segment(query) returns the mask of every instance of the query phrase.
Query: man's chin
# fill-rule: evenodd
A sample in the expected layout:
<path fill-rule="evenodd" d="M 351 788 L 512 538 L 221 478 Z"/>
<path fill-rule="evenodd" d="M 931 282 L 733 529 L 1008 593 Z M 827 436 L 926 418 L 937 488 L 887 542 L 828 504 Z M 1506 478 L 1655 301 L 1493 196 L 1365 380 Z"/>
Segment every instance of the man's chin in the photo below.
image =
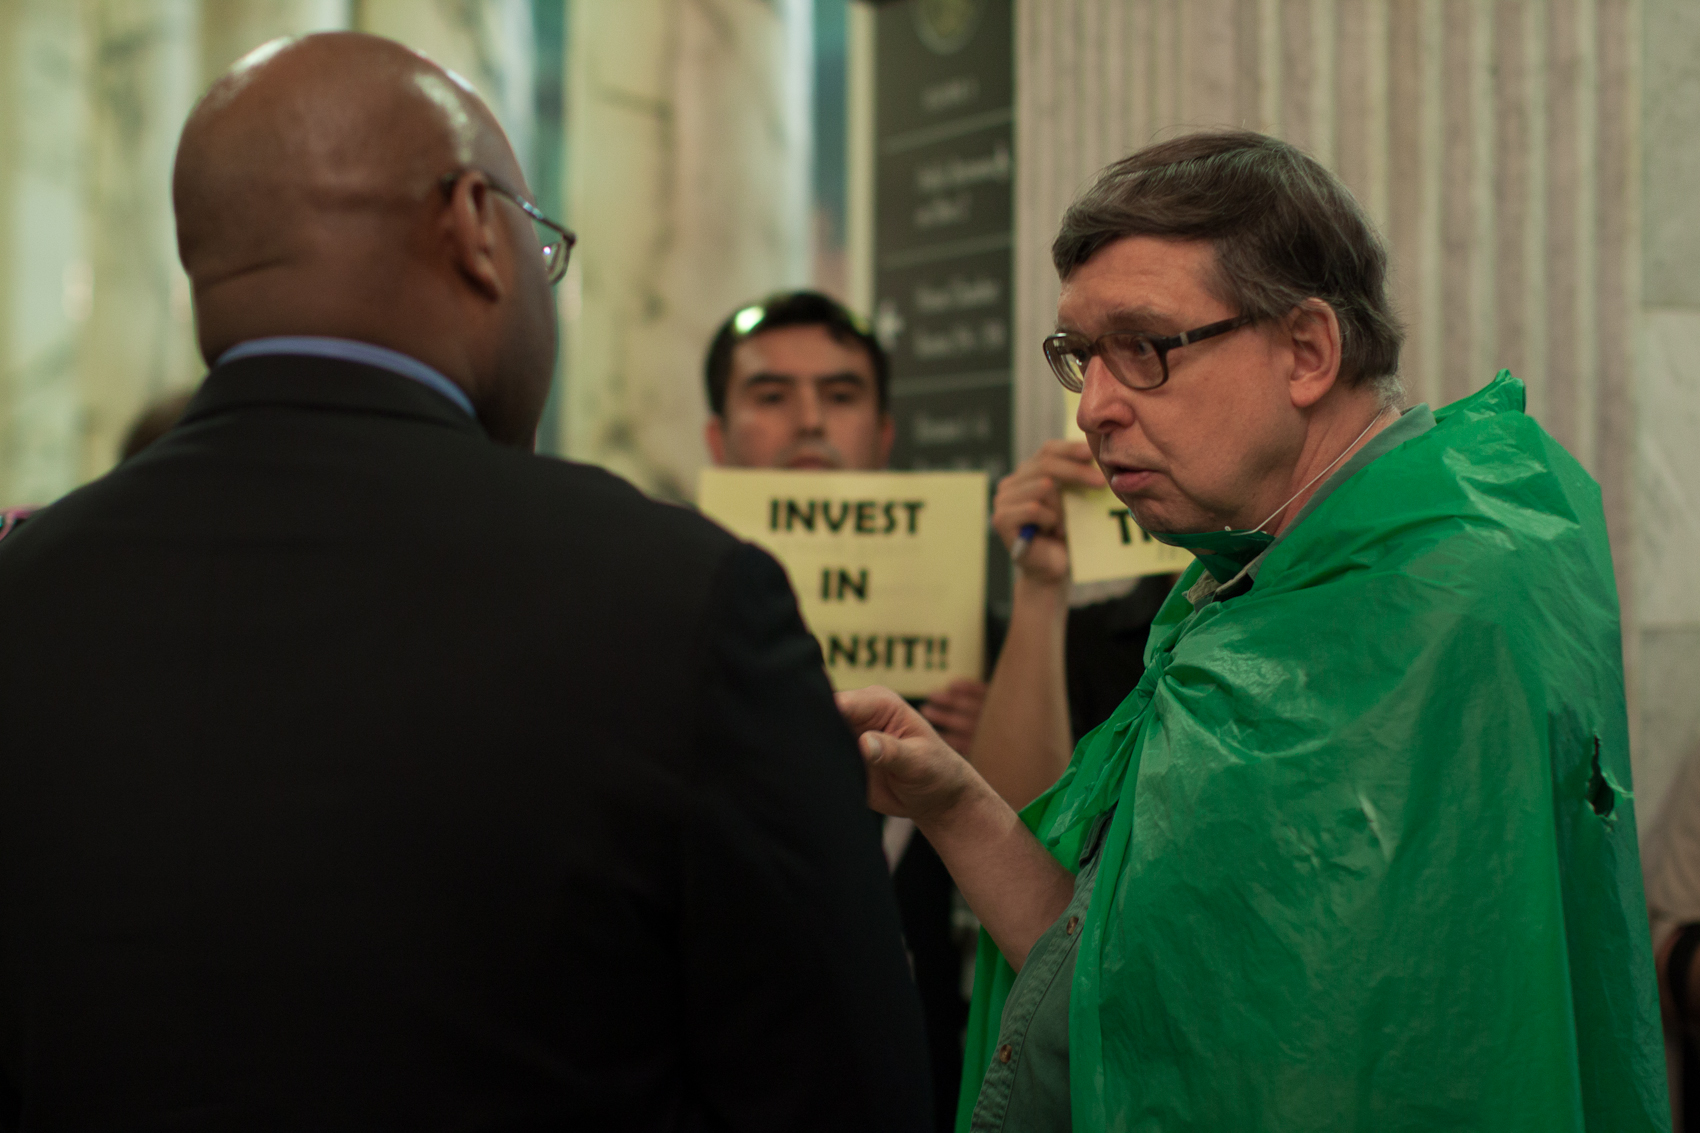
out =
<path fill-rule="evenodd" d="M 1136 497 L 1132 500 L 1122 500 L 1140 529 L 1153 536 L 1169 534 L 1186 534 L 1211 528 L 1208 520 L 1173 515 L 1150 499 Z"/>
<path fill-rule="evenodd" d="M 1142 492 L 1125 492 L 1118 489 L 1112 482 L 1111 489 L 1112 493 L 1127 509 L 1141 529 L 1148 532 L 1154 532 L 1160 529 L 1151 525 L 1164 523 L 1163 508 L 1147 494 Z"/>
<path fill-rule="evenodd" d="M 841 466 L 827 457 L 811 454 L 792 457 L 783 463 L 781 467 L 787 470 L 812 471 L 821 471 L 836 470 Z"/>
<path fill-rule="evenodd" d="M 1171 483 L 1165 483 L 1154 474 L 1144 474 L 1132 486 L 1125 479 L 1119 484 L 1112 480 L 1112 492 L 1126 506 L 1134 521 L 1143 531 L 1151 535 L 1188 534 L 1221 529 L 1222 524 L 1178 493 Z"/>

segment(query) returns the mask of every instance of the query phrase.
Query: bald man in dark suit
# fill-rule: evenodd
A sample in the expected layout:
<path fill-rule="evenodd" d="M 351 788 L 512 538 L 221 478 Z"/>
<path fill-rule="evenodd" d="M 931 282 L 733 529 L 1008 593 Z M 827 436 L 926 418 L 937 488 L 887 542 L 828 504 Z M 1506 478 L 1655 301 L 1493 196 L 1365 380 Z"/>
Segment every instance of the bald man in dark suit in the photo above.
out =
<path fill-rule="evenodd" d="M 508 144 L 483 104 L 457 79 L 395 43 L 337 33 L 259 48 L 214 87 L 187 123 L 174 172 L 179 239 L 210 374 L 178 428 L 109 475 L 37 514 L 0 551 L 0 1129 L 791 1130 L 925 1129 L 929 1102 L 920 1020 L 878 844 L 866 819 L 862 768 L 778 564 L 688 511 L 653 503 L 612 475 L 531 455 L 555 348 L 551 290 L 572 240 L 534 209 Z"/>

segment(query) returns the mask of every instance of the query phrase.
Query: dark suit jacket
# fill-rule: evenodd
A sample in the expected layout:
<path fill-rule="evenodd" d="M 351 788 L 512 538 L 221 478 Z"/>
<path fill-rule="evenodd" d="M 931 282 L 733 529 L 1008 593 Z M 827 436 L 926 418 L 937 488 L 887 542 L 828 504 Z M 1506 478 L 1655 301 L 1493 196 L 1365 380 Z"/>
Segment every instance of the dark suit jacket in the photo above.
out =
<path fill-rule="evenodd" d="M 940 856 L 918 829 L 912 836 L 891 877 L 907 949 L 921 1001 L 930 1059 L 935 1133 L 948 1133 L 955 1128 L 964 1059 L 964 1038 L 970 1005 L 963 991 L 965 955 L 960 931 L 955 922 L 955 885 Z"/>
<path fill-rule="evenodd" d="M 404 377 L 352 363 L 273 356 L 214 371 L 177 429 L 142 455 L 34 517 L 0 552 L 0 1127 L 56 1129 L 738 1130 L 926 1129 L 927 1061 L 886 870 L 863 800 L 863 771 L 779 566 L 688 510 L 654 503 L 603 471 L 500 449 L 447 400 Z"/>
<path fill-rule="evenodd" d="M 1144 653 L 1153 621 L 1174 584 L 1173 574 L 1141 577 L 1131 591 L 1123 596 L 1071 609 L 1067 617 L 1065 665 L 1072 735 L 1076 742 L 1110 717 L 1132 690 L 1144 673 Z"/>

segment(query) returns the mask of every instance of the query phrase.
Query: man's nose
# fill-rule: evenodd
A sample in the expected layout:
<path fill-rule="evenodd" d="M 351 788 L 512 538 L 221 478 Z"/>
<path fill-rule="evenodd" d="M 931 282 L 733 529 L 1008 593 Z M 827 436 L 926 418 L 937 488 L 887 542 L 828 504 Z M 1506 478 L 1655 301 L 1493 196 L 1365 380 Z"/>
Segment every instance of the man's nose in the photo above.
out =
<path fill-rule="evenodd" d="M 1112 375 L 1100 357 L 1093 356 L 1086 366 L 1081 397 L 1076 416 L 1076 422 L 1081 431 L 1088 434 L 1105 434 L 1132 423 L 1131 392 Z"/>
<path fill-rule="evenodd" d="M 811 384 L 804 384 L 799 401 L 799 409 L 798 428 L 802 433 L 819 433 L 823 431 L 823 408 L 819 391 Z"/>

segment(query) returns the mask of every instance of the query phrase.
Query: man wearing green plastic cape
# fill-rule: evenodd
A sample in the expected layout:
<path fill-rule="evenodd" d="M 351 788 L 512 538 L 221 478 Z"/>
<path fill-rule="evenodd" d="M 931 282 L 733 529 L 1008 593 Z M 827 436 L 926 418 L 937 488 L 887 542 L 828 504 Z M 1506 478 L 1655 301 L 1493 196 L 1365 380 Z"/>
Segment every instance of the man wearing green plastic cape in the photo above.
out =
<path fill-rule="evenodd" d="M 1523 386 L 1507 373 L 1445 409 L 1397 408 L 1400 331 L 1385 298 L 1386 252 L 1349 193 L 1309 157 L 1261 134 L 1229 133 L 1175 138 L 1109 167 L 1069 210 L 1052 253 L 1063 282 L 1057 332 L 1044 346 L 1058 379 L 1082 394 L 1078 420 L 1110 485 L 1148 532 L 1196 553 L 1153 626 L 1144 678 L 1112 718 L 1082 740 L 1061 780 L 1018 816 L 900 700 L 878 688 L 840 696 L 868 760 L 873 805 L 917 820 L 984 924 L 959 1124 L 961 1130 L 1272 1131 L 1524 1130 L 1632 1133 L 1669 1127 L 1655 989 L 1637 858 L 1616 595 L 1597 485 L 1523 410 Z"/>

